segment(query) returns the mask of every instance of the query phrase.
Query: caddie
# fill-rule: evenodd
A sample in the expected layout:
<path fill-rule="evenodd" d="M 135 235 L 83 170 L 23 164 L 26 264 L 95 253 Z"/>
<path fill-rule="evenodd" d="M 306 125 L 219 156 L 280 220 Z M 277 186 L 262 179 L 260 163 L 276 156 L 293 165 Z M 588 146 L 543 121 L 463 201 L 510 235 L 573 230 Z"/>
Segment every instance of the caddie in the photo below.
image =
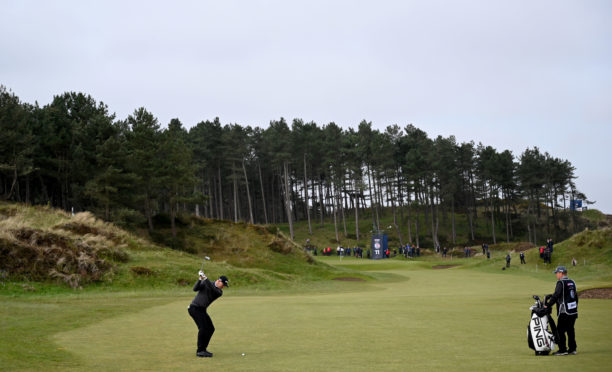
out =
<path fill-rule="evenodd" d="M 577 345 L 575 339 L 575 332 L 574 328 L 575 322 L 578 316 L 578 296 L 575 282 L 567 277 L 567 270 L 565 266 L 558 266 L 554 272 L 558 280 L 556 284 L 555 292 L 549 299 L 546 306 L 551 306 L 556 302 L 558 319 L 557 320 L 558 344 L 559 350 L 552 355 L 575 355 L 577 352 Z M 567 348 L 566 345 L 566 332 L 567 334 Z"/>

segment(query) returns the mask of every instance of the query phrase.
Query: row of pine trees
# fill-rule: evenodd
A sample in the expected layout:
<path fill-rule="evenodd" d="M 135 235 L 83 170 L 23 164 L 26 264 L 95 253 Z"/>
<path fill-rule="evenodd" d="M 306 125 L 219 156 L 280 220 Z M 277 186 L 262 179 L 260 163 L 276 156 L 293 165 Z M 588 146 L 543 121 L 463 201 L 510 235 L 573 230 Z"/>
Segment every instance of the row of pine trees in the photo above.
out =
<path fill-rule="evenodd" d="M 363 121 L 355 128 L 344 129 L 332 122 L 324 125 L 296 119 L 289 123 L 283 118 L 271 121 L 266 129 L 235 124 L 221 124 L 219 120 L 203 121 L 188 129 L 177 119 L 172 119 L 164 128 L 146 108 L 138 108 L 125 119 L 117 119 L 105 104 L 85 94 L 73 92 L 55 96 L 51 103 L 42 107 L 23 102 L 13 93 L 0 85 L 0 194 L 6 200 L 49 205 L 75 211 L 89 210 L 104 219 L 124 224 L 141 224 L 151 231 L 156 229 L 154 216 L 164 214 L 169 217 L 174 235 L 177 215 L 193 213 L 204 217 L 254 223 L 287 223 L 293 239 L 293 221 L 307 221 L 310 234 L 315 224 L 334 223 L 337 242 L 346 235 L 358 240 L 366 238 L 359 228 L 359 220 L 370 219 L 374 230 L 380 229 L 382 214 L 391 213 L 400 241 L 418 243 L 425 230 L 433 245 L 440 245 L 440 225 L 444 223 L 444 243 L 476 242 L 475 226 L 477 215 L 486 216 L 492 242 L 513 240 L 519 229 L 533 243 L 571 229 L 573 214 L 568 212 L 570 199 L 586 197 L 575 188 L 575 170 L 569 161 L 554 157 L 534 147 L 516 156 L 509 151 L 471 142 L 458 143 L 453 136 L 429 138 L 426 132 L 412 125 L 390 125 L 383 131 L 375 130 L 370 122 Z M 457 236 L 456 216 L 465 216 L 469 226 L 467 236 Z M 346 230 L 349 218 L 353 223 L 354 232 Z"/>

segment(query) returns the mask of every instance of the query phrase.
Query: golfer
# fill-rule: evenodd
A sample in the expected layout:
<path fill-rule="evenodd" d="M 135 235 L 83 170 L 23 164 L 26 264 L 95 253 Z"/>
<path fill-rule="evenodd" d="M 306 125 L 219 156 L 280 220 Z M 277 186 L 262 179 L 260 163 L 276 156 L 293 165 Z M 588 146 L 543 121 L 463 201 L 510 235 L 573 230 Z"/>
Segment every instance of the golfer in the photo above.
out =
<path fill-rule="evenodd" d="M 555 292 L 550 298 L 546 306 L 552 306 L 553 303 L 556 303 L 558 316 L 557 325 L 559 350 L 552 355 L 566 355 L 570 354 L 575 355 L 577 348 L 575 337 L 574 325 L 578 315 L 578 297 L 575 282 L 567 277 L 567 269 L 563 266 L 558 266 L 554 272 L 558 280 L 556 284 Z M 566 338 L 565 333 L 567 333 L 568 344 L 566 349 Z"/>
<path fill-rule="evenodd" d="M 213 283 L 207 278 L 203 271 L 199 271 L 199 279 L 195 284 L 193 290 L 198 292 L 188 308 L 188 314 L 192 317 L 198 328 L 198 336 L 196 357 L 211 357 L 214 355 L 206 349 L 215 330 L 211 319 L 207 313 L 207 309 L 209 305 L 223 294 L 222 288 L 229 287 L 227 277 L 222 275 Z"/>

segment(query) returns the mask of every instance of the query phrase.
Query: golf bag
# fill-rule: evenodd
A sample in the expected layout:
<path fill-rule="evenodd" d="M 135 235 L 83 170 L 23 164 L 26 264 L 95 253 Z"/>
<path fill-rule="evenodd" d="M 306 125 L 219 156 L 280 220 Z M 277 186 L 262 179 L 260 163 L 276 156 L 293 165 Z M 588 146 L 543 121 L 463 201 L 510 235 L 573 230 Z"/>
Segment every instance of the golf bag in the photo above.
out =
<path fill-rule="evenodd" d="M 527 336 L 528 346 L 535 351 L 535 355 L 547 355 L 554 350 L 557 337 L 557 331 L 555 323 L 551 315 L 552 308 L 545 308 L 544 305 L 551 295 L 547 295 L 544 303 L 541 302 L 540 298 L 536 295 L 532 296 L 536 300 L 535 304 L 530 307 L 531 313 L 531 319 L 527 327 Z"/>

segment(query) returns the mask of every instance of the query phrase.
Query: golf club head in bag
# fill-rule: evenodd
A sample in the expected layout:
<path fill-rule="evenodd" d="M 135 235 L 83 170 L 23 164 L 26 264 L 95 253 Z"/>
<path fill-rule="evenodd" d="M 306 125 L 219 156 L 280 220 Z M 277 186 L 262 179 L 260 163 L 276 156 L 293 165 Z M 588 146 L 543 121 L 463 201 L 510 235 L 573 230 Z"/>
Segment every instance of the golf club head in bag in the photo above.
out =
<path fill-rule="evenodd" d="M 534 295 L 533 297 L 536 301 L 535 304 L 530 307 L 531 313 L 531 318 L 527 328 L 527 334 L 528 346 L 535 351 L 535 356 L 548 355 L 555 347 L 555 342 L 556 326 L 551 316 L 551 309 L 544 306 L 539 297 Z"/>

